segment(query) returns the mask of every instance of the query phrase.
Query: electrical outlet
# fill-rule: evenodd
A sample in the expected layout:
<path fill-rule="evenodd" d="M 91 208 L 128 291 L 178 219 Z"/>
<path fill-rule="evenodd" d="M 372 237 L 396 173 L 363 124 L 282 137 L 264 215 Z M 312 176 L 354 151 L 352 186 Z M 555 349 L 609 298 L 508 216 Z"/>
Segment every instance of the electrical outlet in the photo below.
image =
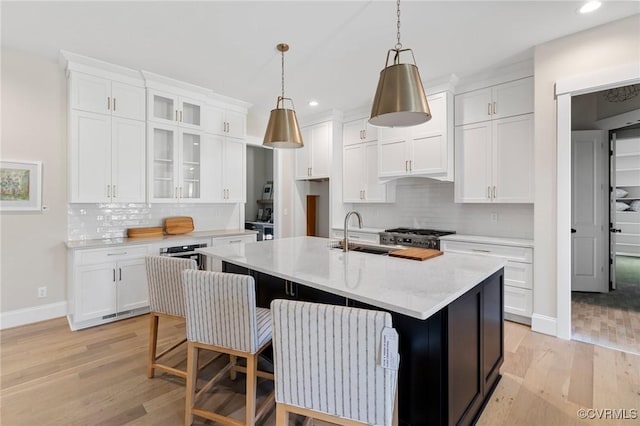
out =
<path fill-rule="evenodd" d="M 496 223 L 498 222 L 498 213 L 496 212 L 492 212 L 490 216 L 491 222 Z"/>
<path fill-rule="evenodd" d="M 38 288 L 38 298 L 46 298 L 47 296 L 47 287 L 45 286 Z"/>

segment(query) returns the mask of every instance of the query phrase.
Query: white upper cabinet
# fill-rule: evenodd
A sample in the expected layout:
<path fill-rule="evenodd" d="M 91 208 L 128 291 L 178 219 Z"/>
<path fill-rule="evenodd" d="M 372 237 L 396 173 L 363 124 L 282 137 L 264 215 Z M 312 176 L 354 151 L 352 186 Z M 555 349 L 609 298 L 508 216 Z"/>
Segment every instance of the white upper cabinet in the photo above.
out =
<path fill-rule="evenodd" d="M 378 128 L 371 126 L 368 122 L 368 118 L 364 118 L 344 123 L 343 128 L 343 146 L 360 143 L 376 141 L 378 137 Z"/>
<path fill-rule="evenodd" d="M 96 75 L 75 71 L 78 66 L 70 63 L 68 77 L 69 87 L 69 203 L 146 202 L 145 179 L 145 91 L 143 81 L 134 79 L 130 70 L 122 74 L 94 69 Z"/>
<path fill-rule="evenodd" d="M 70 104 L 72 109 L 77 110 L 111 115 L 119 117 L 141 120 L 145 120 L 145 94 L 144 87 L 132 85 L 92 75 L 72 71 L 69 78 L 70 82 Z"/>
<path fill-rule="evenodd" d="M 455 96 L 455 126 L 462 125 L 530 113 L 534 112 L 533 91 L 533 77 L 525 78 L 498 85 L 461 94 Z"/>
<path fill-rule="evenodd" d="M 177 126 L 199 130 L 204 129 L 202 116 L 203 114 L 203 102 L 186 97 L 166 92 L 150 89 L 148 92 L 148 107 L 149 115 L 148 119 L 157 123 L 179 125 Z"/>
<path fill-rule="evenodd" d="M 467 203 L 533 203 L 533 113 L 518 116 L 460 126 L 456 127 L 455 147 L 456 151 L 455 201 Z"/>
<path fill-rule="evenodd" d="M 425 177 L 449 181 L 453 180 L 453 100 L 451 92 L 443 92 L 428 96 L 428 101 L 433 118 L 427 122 L 417 126 L 402 128 L 380 128 L 378 144 L 378 176 L 383 179 L 395 178 L 412 176 Z"/>
<path fill-rule="evenodd" d="M 533 203 L 533 173 L 533 78 L 529 77 L 499 85 L 462 94 L 455 96 L 456 124 L 455 143 L 455 201 L 467 203 Z"/>
<path fill-rule="evenodd" d="M 204 124 L 206 132 L 218 135 L 239 138 L 244 138 L 246 135 L 246 114 L 233 110 L 211 105 L 204 105 Z"/>
<path fill-rule="evenodd" d="M 174 126 L 150 123 L 148 128 L 149 136 L 149 198 L 151 202 L 204 202 L 202 194 L 202 169 L 204 169 L 202 151 L 203 133 L 188 129 L 180 129 Z"/>
<path fill-rule="evenodd" d="M 204 189 L 206 199 L 211 202 L 222 203 L 244 203 L 246 199 L 246 145 L 243 141 L 231 138 L 227 138 L 216 135 L 206 134 L 204 143 L 207 162 L 203 175 L 206 185 Z"/>
<path fill-rule="evenodd" d="M 395 201 L 395 183 L 378 183 L 378 145 L 376 141 L 377 133 L 377 128 L 368 125 L 368 119 L 359 119 L 343 124 L 343 203 L 360 203 L 391 202 Z"/>
<path fill-rule="evenodd" d="M 330 163 L 332 148 L 332 122 L 324 122 L 310 126 L 301 128 L 304 144 L 303 148 L 296 149 L 296 180 L 305 180 L 329 178 L 330 170 Z"/>

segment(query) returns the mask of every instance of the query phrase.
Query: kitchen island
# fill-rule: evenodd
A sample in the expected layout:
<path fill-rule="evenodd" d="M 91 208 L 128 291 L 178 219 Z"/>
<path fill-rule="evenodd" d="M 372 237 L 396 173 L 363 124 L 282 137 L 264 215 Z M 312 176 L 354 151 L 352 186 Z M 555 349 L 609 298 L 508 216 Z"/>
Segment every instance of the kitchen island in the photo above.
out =
<path fill-rule="evenodd" d="M 503 359 L 503 260 L 449 253 L 423 262 L 353 251 L 347 252 L 334 248 L 331 240 L 312 237 L 297 237 L 260 242 L 199 249 L 203 253 L 223 261 L 223 271 L 250 274 L 256 279 L 257 305 L 267 307 L 272 299 L 283 298 L 385 310 L 392 314 L 394 326 L 400 335 L 399 416 L 401 424 L 417 425 L 448 424 L 471 424 L 477 417 L 500 377 L 499 372 Z"/>

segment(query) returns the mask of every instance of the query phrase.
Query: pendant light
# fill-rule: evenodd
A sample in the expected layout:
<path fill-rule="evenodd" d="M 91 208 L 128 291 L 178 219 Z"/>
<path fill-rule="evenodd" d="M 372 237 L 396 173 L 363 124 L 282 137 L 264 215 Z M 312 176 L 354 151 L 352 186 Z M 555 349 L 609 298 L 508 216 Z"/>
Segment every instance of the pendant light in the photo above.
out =
<path fill-rule="evenodd" d="M 289 45 L 281 43 L 276 46 L 277 50 L 281 52 L 282 58 L 281 62 L 282 66 L 281 83 L 282 92 L 277 101 L 276 108 L 271 111 L 269 120 L 265 134 L 263 145 L 275 148 L 299 148 L 303 147 L 303 142 L 292 99 L 284 97 L 284 52 L 289 51 Z M 292 109 L 288 109 L 284 108 L 284 101 L 288 99 L 291 103 Z"/>
<path fill-rule="evenodd" d="M 388 50 L 385 67 L 381 72 L 369 120 L 370 125 L 385 127 L 402 127 L 418 125 L 432 119 L 425 93 L 412 50 L 408 49 L 403 49 L 400 40 L 400 0 L 397 0 L 397 43 L 394 48 Z M 407 63 L 400 63 L 400 55 L 404 52 L 410 52 L 413 59 L 413 64 Z M 390 53 L 395 52 L 392 65 L 388 65 Z"/>

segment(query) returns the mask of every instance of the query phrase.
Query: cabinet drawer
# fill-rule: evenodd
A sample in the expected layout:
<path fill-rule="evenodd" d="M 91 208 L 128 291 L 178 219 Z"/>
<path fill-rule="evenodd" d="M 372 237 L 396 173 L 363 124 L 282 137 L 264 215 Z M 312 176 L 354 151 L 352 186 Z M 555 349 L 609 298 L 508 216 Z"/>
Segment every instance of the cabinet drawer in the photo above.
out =
<path fill-rule="evenodd" d="M 441 246 L 443 251 L 450 252 L 464 253 L 500 257 L 509 260 L 531 263 L 533 257 L 532 248 L 526 247 L 522 247 L 506 246 L 490 244 L 472 243 L 453 241 L 441 241 Z"/>
<path fill-rule="evenodd" d="M 505 312 L 531 318 L 532 312 L 532 290 L 518 288 L 505 285 L 504 288 L 504 306 Z"/>
<path fill-rule="evenodd" d="M 76 254 L 76 265 L 82 265 L 114 261 L 122 259 L 128 259 L 138 257 L 143 257 L 148 255 L 150 246 L 145 245 L 143 246 L 126 246 L 116 247 L 109 249 L 83 250 L 79 250 Z"/>
<path fill-rule="evenodd" d="M 212 246 L 219 246 L 228 244 L 239 243 L 248 243 L 256 241 L 256 237 L 255 233 L 250 235 L 242 235 L 226 237 L 212 237 Z"/>
<path fill-rule="evenodd" d="M 355 241 L 366 242 L 377 244 L 379 244 L 379 234 L 375 233 L 361 232 L 349 229 L 349 240 L 353 242 Z M 344 234 L 343 230 L 334 229 L 332 232 L 332 238 L 343 240 Z"/>
<path fill-rule="evenodd" d="M 527 263 L 508 261 L 504 269 L 505 286 L 516 287 L 526 289 L 532 289 L 532 277 L 533 275 L 531 263 Z"/>

